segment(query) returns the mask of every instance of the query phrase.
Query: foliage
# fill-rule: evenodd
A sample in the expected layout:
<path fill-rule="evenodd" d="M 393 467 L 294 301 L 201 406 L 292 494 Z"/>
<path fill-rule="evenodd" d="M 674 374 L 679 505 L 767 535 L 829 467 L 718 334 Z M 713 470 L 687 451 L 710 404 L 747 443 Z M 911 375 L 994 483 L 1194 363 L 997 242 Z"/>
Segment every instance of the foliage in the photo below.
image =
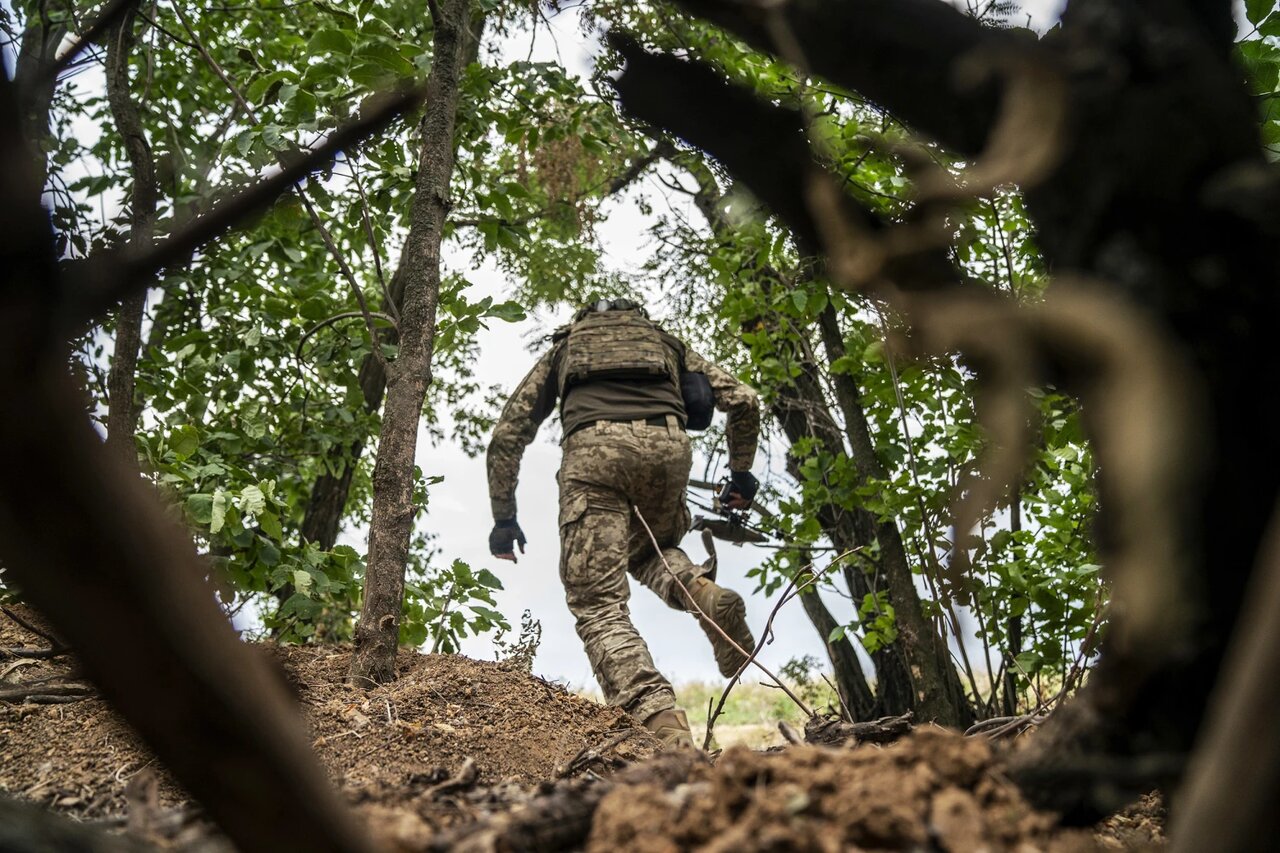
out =
<path fill-rule="evenodd" d="M 826 409 L 809 417 L 831 418 L 843 434 L 849 428 L 832 387 L 840 375 L 856 386 L 874 445 L 876 476 L 866 476 L 847 445 L 835 454 L 817 440 L 799 440 L 788 447 L 787 475 L 771 479 L 783 538 L 797 547 L 829 545 L 818 511 L 825 506 L 867 511 L 899 528 L 925 609 L 942 635 L 956 637 L 961 651 L 975 643 L 986 651 L 984 678 L 963 655 L 972 702 L 984 707 L 1003 667 L 1024 679 L 1070 668 L 1096 625 L 1104 594 L 1086 528 L 1094 506 L 1092 462 L 1074 401 L 1050 389 L 1035 393 L 1040 427 L 1035 455 L 1014 495 L 971 532 L 950 529 L 951 501 L 988 446 L 977 421 L 975 374 L 953 358 L 913 363 L 899 354 L 908 331 L 876 302 L 835 292 L 800 256 L 790 234 L 697 152 L 680 151 L 666 185 L 688 195 L 690 204 L 659 217 L 655 232 L 663 248 L 649 259 L 648 271 L 668 299 L 678 331 L 758 388 L 769 406 L 811 371 L 821 385 Z M 692 55 L 778 103 L 805 105 L 815 143 L 859 201 L 892 221 L 910 212 L 913 183 L 895 151 L 904 144 L 921 144 L 891 117 L 825 81 L 799 80 L 790 68 L 701 23 L 666 16 L 661 6 L 630 4 L 601 12 L 654 48 Z M 970 277 L 1023 302 L 1039 299 L 1046 282 L 1020 196 L 1010 190 L 976 202 L 950 222 L 953 259 Z M 879 572 L 880 554 L 874 544 L 851 558 L 874 591 L 853 602 L 854 618 L 833 635 L 854 637 L 871 653 L 897 640 L 896 613 Z M 785 550 L 752 572 L 763 593 L 774 594 L 806 559 Z M 944 568 L 957 548 L 965 548 L 974 570 L 960 587 L 951 583 Z M 841 345 L 832 352 L 817 331 L 825 312 L 837 316 Z M 987 3 L 982 11 L 997 26 L 1010 10 Z M 927 156 L 953 171 L 964 170 L 930 145 Z M 832 572 L 825 586 L 847 598 L 852 591 Z M 719 218 L 731 227 L 716 227 L 707 217 Z"/>
<path fill-rule="evenodd" d="M 845 439 L 837 451 L 812 438 L 786 444 L 775 428 L 765 439 L 781 451 L 765 491 L 788 544 L 829 546 L 819 508 L 860 511 L 900 531 L 926 614 L 962 655 L 974 705 L 991 706 L 1002 670 L 1016 673 L 1019 697 L 1037 677 L 1053 681 L 1089 655 L 1105 620 L 1106 589 L 1087 535 L 1095 505 L 1094 464 L 1075 401 L 1055 388 L 1033 390 L 1037 419 L 1032 459 L 1013 492 L 972 531 L 951 529 L 951 501 L 989 447 L 978 421 L 976 373 L 956 358 L 906 359 L 911 332 L 876 300 L 839 293 L 804 259 L 791 235 L 715 163 L 618 116 L 607 84 L 620 59 L 606 50 L 587 81 L 556 63 L 504 58 L 493 45 L 530 27 L 536 7 L 486 1 L 485 41 L 465 76 L 448 246 L 451 255 L 494 266 L 512 282 L 506 298 L 474 298 L 461 263 L 443 279 L 433 383 L 425 416 L 428 439 L 479 451 L 500 399 L 472 373 L 481 328 L 579 301 L 591 290 L 661 299 L 672 330 L 758 388 L 767 408 L 810 378 L 820 387 L 820 407 L 842 436 L 853 428 L 837 397 L 836 383 L 851 383 L 870 431 L 874 459 L 857 459 Z M 165 274 L 163 295 L 153 296 L 137 383 L 145 409 L 138 445 L 143 468 L 194 528 L 229 609 L 259 610 L 269 628 L 288 640 L 344 639 L 358 603 L 363 558 L 345 544 L 326 551 L 301 538 L 316 479 L 353 470 L 342 522 L 348 538 L 368 521 L 372 454 L 380 418 L 367 407 L 361 365 L 395 354 L 393 282 L 418 162 L 412 117 L 357 148 L 247 228 Z M 237 6 L 150 10 L 133 73 L 161 183 L 161 234 L 321 136 L 384 88 L 422 78 L 430 64 L 430 21 L 419 4 L 303 2 L 281 17 L 273 5 L 259 0 Z M 913 187 L 903 145 L 958 174 L 966 168 L 862 98 L 817 79 L 799 79 L 792 68 L 662 4 L 600 1 L 579 12 L 592 34 L 622 28 L 650 47 L 696 57 L 776 103 L 805 108 L 813 144 L 859 201 L 891 222 L 911 214 Z M 83 258 L 123 241 L 129 169 L 100 89 L 88 73 L 59 88 L 53 109 L 48 202 L 67 258 Z M 421 476 L 402 639 L 452 651 L 466 635 L 510 627 L 492 605 L 497 579 L 433 552 L 428 535 L 431 478 Z M 1048 283 L 1020 195 L 1011 188 L 971 203 L 947 222 L 953 259 L 964 274 L 1015 301 L 1038 301 Z M 875 544 L 827 575 L 822 588 L 850 599 L 832 641 L 848 636 L 870 654 L 894 646 L 901 606 L 887 595 Z M 1280 11 L 1250 0 L 1238 54 L 1260 108 L 1260 130 L 1274 154 L 1280 141 Z M 652 221 L 650 252 L 622 274 L 604 265 L 595 229 L 612 198 L 634 184 L 633 202 Z M 79 340 L 78 366 L 102 416 L 111 323 Z M 752 572 L 759 592 L 776 593 L 807 559 L 785 549 Z M 1006 2 L 972 2 L 969 11 L 992 27 L 1016 23 Z M 370 336 L 344 265 L 377 318 Z M 962 551 L 973 568 L 959 583 L 945 570 Z M 824 319 L 835 317 L 836 341 L 818 333 Z M 534 637 L 528 615 L 512 650 Z M 862 578 L 873 591 L 855 596 L 850 581 Z M 698 446 L 723 443 L 714 430 Z M 966 652 L 981 646 L 977 667 Z"/>
<path fill-rule="evenodd" d="M 181 508 L 215 571 L 228 611 L 261 612 L 266 626 L 284 640 L 344 639 L 358 603 L 363 558 L 346 544 L 324 551 L 301 536 L 316 478 L 352 470 L 342 524 L 349 535 L 368 522 L 377 410 L 367 411 L 362 368 L 378 348 L 387 359 L 395 355 L 394 272 L 408 217 L 419 151 L 413 115 L 352 151 L 255 222 L 166 274 L 149 303 L 137 384 L 144 411 L 137 442 L 144 471 Z M 419 3 L 293 4 L 283 17 L 275 3 L 256 2 L 179 10 L 160 4 L 139 19 L 139 51 L 132 58 L 133 84 L 154 158 L 161 199 L 157 230 L 162 235 L 323 136 L 381 90 L 423 79 L 430 65 L 430 20 Z M 631 149 L 619 143 L 616 115 L 557 64 L 508 60 L 483 45 L 465 76 L 449 249 L 495 260 L 527 292 L 569 293 L 595 276 L 598 254 L 590 231 L 597 208 Z M 106 104 L 98 68 L 92 63 L 58 90 L 51 114 L 49 201 L 62 252 L 69 258 L 88 257 L 125 240 L 130 169 Z M 431 441 L 455 441 L 471 454 L 480 451 L 499 404 L 497 389 L 483 387 L 473 376 L 477 333 L 490 324 L 524 319 L 520 301 L 472 297 L 464 274 L 451 270 L 441 286 L 433 382 L 423 419 Z M 417 535 L 405 607 L 404 639 L 452 650 L 463 635 L 507 626 L 491 605 L 496 579 L 458 563 L 433 564 L 425 536 Z M 80 342 L 78 361 L 94 394 L 92 409 L 104 424 L 110 322 Z M 529 25 L 528 3 L 485 2 L 487 31 L 496 41 Z M 367 331 L 355 289 L 381 315 Z M 20 17 L 3 22 L 17 35 L 24 24 Z"/>
<path fill-rule="evenodd" d="M 533 664 L 542 640 L 542 622 L 533 618 L 530 610 L 526 609 L 521 616 L 519 633 L 516 637 L 508 640 L 504 631 L 494 637 L 497 659 L 527 673 L 531 673 Z"/>
<path fill-rule="evenodd" d="M 1260 113 L 1262 142 L 1272 160 L 1280 159 L 1280 11 L 1271 0 L 1248 0 L 1243 6 L 1249 26 L 1245 35 L 1237 44 L 1237 55 L 1247 74 L 1251 93 L 1255 96 Z"/>

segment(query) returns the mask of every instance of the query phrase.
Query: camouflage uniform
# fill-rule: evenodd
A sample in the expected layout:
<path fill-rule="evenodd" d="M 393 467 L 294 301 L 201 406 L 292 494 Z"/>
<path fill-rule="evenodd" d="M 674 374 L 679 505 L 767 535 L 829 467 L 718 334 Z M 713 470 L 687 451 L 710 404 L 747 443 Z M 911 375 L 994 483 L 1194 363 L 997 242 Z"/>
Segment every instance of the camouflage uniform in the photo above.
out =
<path fill-rule="evenodd" d="M 665 567 L 633 509 L 644 515 L 672 571 L 688 587 L 706 571 L 677 547 L 691 524 L 684 497 L 691 466 L 690 441 L 675 413 L 664 417 L 621 421 L 599 420 L 572 431 L 563 441 L 563 464 L 557 476 L 560 489 L 561 576 L 569 608 L 607 702 L 620 706 L 642 721 L 676 705 L 672 687 L 655 666 L 645 643 L 630 620 L 628 572 L 673 608 L 688 611 L 688 601 Z M 550 349 L 518 386 L 496 425 L 487 460 L 494 519 L 511 519 L 516 516 L 515 491 L 521 455 L 554 405 L 558 391 L 554 373 L 557 348 Z M 726 429 L 732 471 L 748 471 L 755 455 L 759 424 L 756 392 L 687 348 L 683 351 L 684 369 L 708 375 L 717 407 L 728 414 Z"/>

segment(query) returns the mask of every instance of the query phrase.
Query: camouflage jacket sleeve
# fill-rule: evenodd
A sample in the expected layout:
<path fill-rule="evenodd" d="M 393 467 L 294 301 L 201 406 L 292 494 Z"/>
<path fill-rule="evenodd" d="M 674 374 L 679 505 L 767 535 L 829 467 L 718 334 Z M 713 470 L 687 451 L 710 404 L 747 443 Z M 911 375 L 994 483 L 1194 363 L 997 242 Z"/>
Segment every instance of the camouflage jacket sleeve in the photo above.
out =
<path fill-rule="evenodd" d="M 495 520 L 515 518 L 517 509 L 515 495 L 521 461 L 525 448 L 532 442 L 540 425 L 554 409 L 557 396 L 557 386 L 551 364 L 556 350 L 553 346 L 535 365 L 518 386 L 508 401 L 495 427 L 489 446 L 486 460 L 492 511 Z"/>
<path fill-rule="evenodd" d="M 712 387 L 716 408 L 727 413 L 726 435 L 729 452 L 729 464 L 731 471 L 748 471 L 752 466 L 757 448 L 760 420 L 758 396 L 754 390 L 723 369 L 713 364 L 691 349 L 686 349 L 685 358 L 686 369 L 692 372 L 702 372 L 707 376 Z"/>

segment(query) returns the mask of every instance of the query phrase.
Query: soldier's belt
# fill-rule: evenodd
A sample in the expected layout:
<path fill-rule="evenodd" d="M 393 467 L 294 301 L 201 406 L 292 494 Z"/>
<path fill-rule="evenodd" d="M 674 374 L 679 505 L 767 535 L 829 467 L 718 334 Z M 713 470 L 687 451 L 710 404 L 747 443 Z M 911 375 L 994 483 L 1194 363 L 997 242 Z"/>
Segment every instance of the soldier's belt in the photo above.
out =
<path fill-rule="evenodd" d="M 664 427 L 668 424 L 667 415 L 658 415 L 641 419 L 637 418 L 599 419 L 578 425 L 565 436 L 565 438 L 589 427 L 592 427 L 599 423 L 637 423 L 642 422 L 647 426 Z"/>

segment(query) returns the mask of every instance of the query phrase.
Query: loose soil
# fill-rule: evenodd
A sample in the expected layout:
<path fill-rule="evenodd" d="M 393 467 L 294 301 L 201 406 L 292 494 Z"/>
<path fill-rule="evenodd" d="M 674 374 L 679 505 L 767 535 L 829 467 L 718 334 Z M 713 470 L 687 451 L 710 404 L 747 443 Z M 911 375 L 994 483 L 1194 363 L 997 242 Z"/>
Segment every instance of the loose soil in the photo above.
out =
<path fill-rule="evenodd" d="M 395 683 L 365 691 L 345 684 L 349 650 L 338 647 L 262 647 L 258 649 L 278 664 L 297 696 L 317 757 L 372 829 L 398 849 L 421 850 L 443 831 L 521 807 L 565 777 L 602 777 L 654 755 L 659 745 L 631 717 L 504 664 L 402 651 Z M 801 746 L 762 753 L 737 746 L 694 770 L 687 782 L 670 791 L 656 785 L 620 785 L 604 796 L 586 849 L 651 851 L 808 850 L 1074 851 L 1160 849 L 1164 814 L 1158 798 L 1149 798 L 1089 832 L 1059 830 L 1051 817 L 1032 811 L 1000 772 L 1000 754 L 985 740 L 927 728 L 892 746 L 837 749 Z M 100 698 L 90 698 L 63 704 L 0 704 L 0 790 L 82 820 L 120 827 L 131 807 L 178 815 L 193 804 Z M 51 678 L 75 678 L 75 663 L 70 657 L 28 662 L 0 655 L 0 688 Z M 49 641 L 0 615 L 0 647 L 48 647 Z M 183 839 L 208 838 L 209 829 L 187 818 L 185 836 L 169 831 L 166 843 L 182 847 Z M 26 620 L 42 625 L 28 609 L 11 608 Z"/>

